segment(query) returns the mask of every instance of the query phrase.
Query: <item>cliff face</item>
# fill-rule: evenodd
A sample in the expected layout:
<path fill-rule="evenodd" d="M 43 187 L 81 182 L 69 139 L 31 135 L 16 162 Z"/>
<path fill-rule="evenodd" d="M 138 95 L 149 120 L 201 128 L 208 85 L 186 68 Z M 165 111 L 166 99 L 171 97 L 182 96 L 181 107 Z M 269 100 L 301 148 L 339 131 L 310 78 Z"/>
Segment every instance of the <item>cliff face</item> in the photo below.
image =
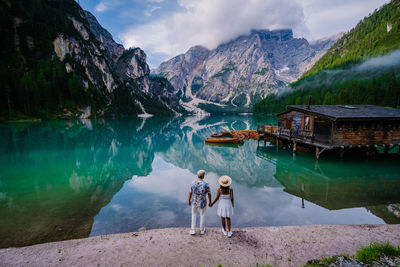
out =
<path fill-rule="evenodd" d="M 174 87 L 177 94 L 181 97 L 183 105 L 188 109 L 197 111 L 196 107 L 206 107 L 201 105 L 213 103 L 238 109 L 248 109 L 252 104 L 271 93 L 275 93 L 286 84 L 294 81 L 316 61 L 334 42 L 336 37 L 318 42 L 312 45 L 305 39 L 293 38 L 292 30 L 278 30 L 274 31 L 262 30 L 254 30 L 248 35 L 241 36 L 230 42 L 220 45 L 212 51 L 200 46 L 192 47 L 187 53 L 180 55 L 160 64 L 153 72 L 168 79 Z"/>
<path fill-rule="evenodd" d="M 117 87 L 122 85 L 130 90 L 133 97 L 132 105 L 139 107 L 139 113 L 146 114 L 149 108 L 153 114 L 158 112 L 153 106 L 156 101 L 158 106 L 167 113 L 178 113 L 181 109 L 173 94 L 169 93 L 170 87 L 166 80 L 161 84 L 157 81 L 153 84 L 153 79 L 150 78 L 150 70 L 147 64 L 145 52 L 139 48 L 125 50 L 123 46 L 115 42 L 110 33 L 101 26 L 93 15 L 87 11 L 83 11 L 81 18 L 84 23 L 76 22 L 75 18 L 71 16 L 69 17 L 73 23 L 74 27 L 85 41 L 89 40 L 89 32 L 95 37 L 95 41 L 87 43 L 81 45 L 90 51 L 86 57 L 81 55 L 79 49 L 72 51 L 72 48 L 68 51 L 70 56 L 78 63 L 78 67 L 85 67 L 85 73 L 91 82 L 97 86 L 105 86 L 108 92 L 112 93 Z M 56 44 L 57 38 L 54 44 L 55 51 L 60 50 Z M 63 58 L 57 54 L 62 62 Z M 61 34 L 58 38 L 62 38 Z"/>
<path fill-rule="evenodd" d="M 183 111 L 167 80 L 159 78 L 153 83 L 144 51 L 139 48 L 125 50 L 123 46 L 115 42 L 110 33 L 101 26 L 92 14 L 81 9 L 75 1 L 71 0 L 25 2 L 21 0 L 12 2 L 1 1 L 0 8 L 6 16 L 1 20 L 4 35 L 7 41 L 2 42 L 2 51 L 9 54 L 0 66 L 1 72 L 0 78 L 6 86 L 1 92 L 3 108 L 0 113 L 0 118 L 9 117 L 18 112 L 28 116 L 39 116 L 57 113 L 59 117 L 88 117 L 108 115 L 112 116 L 144 114 L 176 114 Z M 37 101 L 33 104 L 29 103 L 29 97 L 36 97 Z M 49 85 L 43 86 L 42 78 L 49 81 Z"/>

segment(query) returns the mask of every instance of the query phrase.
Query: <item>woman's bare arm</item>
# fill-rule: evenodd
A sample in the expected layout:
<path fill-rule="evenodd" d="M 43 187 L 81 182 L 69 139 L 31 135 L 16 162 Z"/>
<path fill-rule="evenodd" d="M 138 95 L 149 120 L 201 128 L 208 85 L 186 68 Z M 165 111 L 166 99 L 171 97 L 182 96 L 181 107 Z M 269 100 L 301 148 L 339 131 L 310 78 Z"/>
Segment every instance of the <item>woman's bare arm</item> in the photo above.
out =
<path fill-rule="evenodd" d="M 230 192 L 230 196 L 232 204 L 233 208 L 234 206 L 234 201 L 233 190 L 231 187 Z"/>
<path fill-rule="evenodd" d="M 220 195 L 221 191 L 220 193 L 220 188 L 218 188 L 217 193 L 217 195 L 214 201 L 212 203 L 211 202 L 209 206 L 211 207 L 212 206 L 219 200 Z"/>

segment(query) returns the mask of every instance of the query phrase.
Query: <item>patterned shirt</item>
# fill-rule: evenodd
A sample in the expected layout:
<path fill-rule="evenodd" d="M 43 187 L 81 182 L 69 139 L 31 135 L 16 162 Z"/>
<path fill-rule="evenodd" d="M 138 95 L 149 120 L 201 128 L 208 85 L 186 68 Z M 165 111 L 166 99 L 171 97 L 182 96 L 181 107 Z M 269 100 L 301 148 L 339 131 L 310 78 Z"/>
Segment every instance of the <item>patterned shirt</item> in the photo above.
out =
<path fill-rule="evenodd" d="M 210 188 L 208 184 L 208 183 L 203 180 L 199 179 L 198 179 L 194 181 L 193 180 L 191 187 L 193 193 L 192 196 L 192 206 L 200 207 L 201 208 L 205 208 L 207 204 L 206 194 L 210 193 Z"/>

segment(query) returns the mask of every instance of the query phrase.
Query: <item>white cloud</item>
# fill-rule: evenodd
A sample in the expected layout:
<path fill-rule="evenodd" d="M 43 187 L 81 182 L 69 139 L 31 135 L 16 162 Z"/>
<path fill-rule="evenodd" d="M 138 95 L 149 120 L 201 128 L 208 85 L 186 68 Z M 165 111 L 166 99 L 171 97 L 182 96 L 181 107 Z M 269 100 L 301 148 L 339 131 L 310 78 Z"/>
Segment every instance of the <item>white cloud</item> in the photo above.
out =
<path fill-rule="evenodd" d="M 126 47 L 140 47 L 150 55 L 161 55 L 165 59 L 170 58 L 186 51 L 194 45 L 202 45 L 211 49 L 222 43 L 233 39 L 242 34 L 247 34 L 252 29 L 272 29 L 292 28 L 296 37 L 304 37 L 313 40 L 349 30 L 356 25 L 359 20 L 371 13 L 389 0 L 327 0 L 323 1 L 317 0 L 227 0 L 178 0 L 179 9 L 171 14 L 164 13 L 163 17 L 153 20 L 145 24 L 137 25 L 127 29 L 119 35 Z M 143 13 L 149 17 L 154 10 L 148 9 Z M 151 3 L 163 0 L 146 0 Z"/>
<path fill-rule="evenodd" d="M 180 12 L 176 12 L 166 18 L 156 20 L 146 24 L 131 28 L 119 36 L 126 47 L 134 47 L 138 46 L 147 51 L 151 51 L 151 53 L 161 53 L 170 57 L 184 52 L 193 45 L 203 45 L 209 48 L 214 48 L 222 42 L 228 41 L 241 34 L 248 33 L 250 29 L 257 28 L 257 29 L 264 28 L 272 29 L 285 28 L 292 28 L 299 31 L 304 31 L 303 14 L 301 7 L 295 1 L 289 0 L 251 0 L 244 2 L 241 0 L 222 0 L 218 1 L 210 0 L 179 0 L 178 3 L 184 11 Z"/>
<path fill-rule="evenodd" d="M 144 15 L 147 16 L 151 16 L 153 12 L 159 9 L 161 9 L 161 6 L 150 6 L 149 8 L 144 11 Z"/>
<path fill-rule="evenodd" d="M 165 1 L 163 0 L 147 0 L 148 2 L 153 3 L 161 3 Z"/>
<path fill-rule="evenodd" d="M 390 1 L 388 0 L 353 0 L 351 1 L 345 0 L 327 1 L 313 0 L 303 0 L 302 4 L 305 16 L 306 25 L 309 30 L 310 36 L 306 36 L 312 39 L 318 39 L 341 32 L 346 32 L 355 26 L 362 19 L 384 4 Z"/>
<path fill-rule="evenodd" d="M 97 6 L 96 4 L 95 10 L 98 12 L 103 12 L 107 10 L 108 8 L 108 7 L 104 2 L 100 2 Z"/>
<path fill-rule="evenodd" d="M 108 11 L 116 7 L 121 4 L 119 0 L 101 0 L 100 3 L 95 6 L 95 10 L 98 12 L 103 12 Z"/>

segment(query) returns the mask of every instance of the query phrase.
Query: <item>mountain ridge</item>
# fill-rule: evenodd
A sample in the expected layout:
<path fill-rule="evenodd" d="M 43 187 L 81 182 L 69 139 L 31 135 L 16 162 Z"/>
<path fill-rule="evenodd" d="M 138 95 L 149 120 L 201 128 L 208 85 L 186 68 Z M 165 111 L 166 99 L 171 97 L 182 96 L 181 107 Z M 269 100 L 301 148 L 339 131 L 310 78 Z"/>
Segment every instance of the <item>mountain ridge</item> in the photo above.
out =
<path fill-rule="evenodd" d="M 25 118 L 42 118 L 46 119 L 111 116 L 129 116 L 141 114 L 174 115 L 185 112 L 172 92 L 168 80 L 160 78 L 152 79 L 146 60 L 146 54 L 139 48 L 127 49 L 115 42 L 110 33 L 100 25 L 95 17 L 89 12 L 83 10 L 74 0 L 12 1 L 2 0 L 0 4 L 0 11 L 4 15 L 0 21 L 3 39 L 1 43 L 3 61 L 0 64 L 0 81 L 4 85 L 0 90 L 0 119 L 5 120 Z"/>
<path fill-rule="evenodd" d="M 258 30 L 252 29 L 249 34 L 242 35 L 230 41 L 223 43 L 211 50 L 201 46 L 193 46 L 185 53 L 161 63 L 158 68 L 152 70 L 152 74 L 167 78 L 175 88 L 175 92 L 181 100 L 181 104 L 192 112 L 226 112 L 230 110 L 237 112 L 248 111 L 252 104 L 269 94 L 278 91 L 280 87 L 294 81 L 333 44 L 334 40 L 327 41 L 312 45 L 305 38 L 294 38 L 292 29 L 272 30 Z"/>
<path fill-rule="evenodd" d="M 400 25 L 398 19 L 400 16 L 400 0 L 393 0 L 383 6 L 379 9 L 377 9 L 368 16 L 363 19 L 353 28 L 338 39 L 337 41 L 317 63 L 308 71 L 303 74 L 301 78 L 316 74 L 319 70 L 336 68 L 360 62 L 374 56 L 381 56 L 395 49 L 400 48 Z"/>
<path fill-rule="evenodd" d="M 291 83 L 284 93 L 279 95 L 270 95 L 254 105 L 253 112 L 283 112 L 287 105 L 294 104 L 298 105 L 306 104 L 310 95 L 314 104 L 322 104 L 326 105 L 335 104 L 339 105 L 348 104 L 358 104 L 381 105 L 395 108 L 400 106 L 400 24 L 398 19 L 400 15 L 400 0 L 393 0 L 360 21 L 355 27 L 341 37 L 313 67 L 295 82 Z"/>

